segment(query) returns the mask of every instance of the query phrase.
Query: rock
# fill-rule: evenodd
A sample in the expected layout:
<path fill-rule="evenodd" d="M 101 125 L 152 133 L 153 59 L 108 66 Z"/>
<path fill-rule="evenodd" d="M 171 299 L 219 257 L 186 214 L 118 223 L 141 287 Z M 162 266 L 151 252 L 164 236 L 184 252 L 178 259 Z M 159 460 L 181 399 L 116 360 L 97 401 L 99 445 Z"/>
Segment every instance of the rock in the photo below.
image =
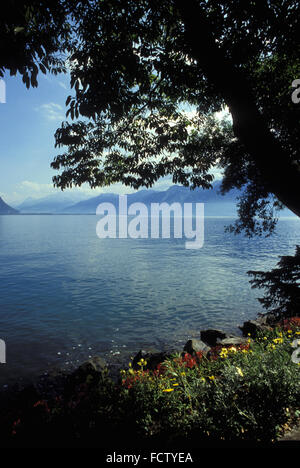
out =
<path fill-rule="evenodd" d="M 184 347 L 184 351 L 192 355 L 198 352 L 202 352 L 205 356 L 210 351 L 210 347 L 205 344 L 202 340 L 193 339 L 189 339 L 191 340 L 188 340 Z"/>
<path fill-rule="evenodd" d="M 238 346 L 242 344 L 246 344 L 247 343 L 247 339 L 242 337 L 236 336 L 230 336 L 232 337 L 228 337 L 221 340 L 218 339 L 217 341 L 217 345 L 221 345 L 225 347 L 230 346 Z"/>
<path fill-rule="evenodd" d="M 250 334 L 251 337 L 255 337 L 259 332 L 263 332 L 266 330 L 270 330 L 273 328 L 267 324 L 267 319 L 262 317 L 255 320 L 251 320 L 244 322 L 244 324 L 243 325 L 239 327 L 243 334 L 243 336 L 247 336 Z"/>
<path fill-rule="evenodd" d="M 202 330 L 200 333 L 200 339 L 207 345 L 211 347 L 213 347 L 217 345 L 217 339 L 221 340 L 232 336 L 221 330 L 215 329 L 208 329 L 206 330 Z"/>
<path fill-rule="evenodd" d="M 107 367 L 106 363 L 102 358 L 98 356 L 94 356 L 82 364 L 71 374 L 70 379 L 71 381 L 79 383 L 80 382 L 84 382 L 88 377 L 89 376 L 95 377 L 103 372 Z"/>
<path fill-rule="evenodd" d="M 177 351 L 173 350 L 171 350 L 160 352 L 152 352 L 144 350 L 141 350 L 137 353 L 132 362 L 132 365 L 134 369 L 140 369 L 140 367 L 137 363 L 143 358 L 147 363 L 146 367 L 144 368 L 154 370 L 157 366 L 159 364 L 168 358 Z"/>
<path fill-rule="evenodd" d="M 79 366 L 78 370 L 82 372 L 91 373 L 98 372 L 102 372 L 106 367 L 106 363 L 102 358 L 98 356 L 94 356 Z"/>
<path fill-rule="evenodd" d="M 278 440 L 277 443 L 280 447 L 285 445 L 291 448 L 294 447 L 296 448 L 299 447 L 300 439 L 300 423 L 294 427 L 289 428 Z M 298 446 L 292 444 L 292 442 L 296 442 Z"/>

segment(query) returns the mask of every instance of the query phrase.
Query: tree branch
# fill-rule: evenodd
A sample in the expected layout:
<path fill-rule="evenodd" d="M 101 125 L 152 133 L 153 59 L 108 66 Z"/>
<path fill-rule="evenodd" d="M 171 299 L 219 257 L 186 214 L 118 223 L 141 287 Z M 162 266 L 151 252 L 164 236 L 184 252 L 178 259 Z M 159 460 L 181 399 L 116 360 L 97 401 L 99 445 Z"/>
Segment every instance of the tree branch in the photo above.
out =
<path fill-rule="evenodd" d="M 274 194 L 286 206 L 297 215 L 300 216 L 300 199 L 299 195 L 300 179 L 300 170 L 294 166 L 289 154 L 280 144 L 268 127 L 264 118 L 258 110 L 247 79 L 224 55 L 211 34 L 211 28 L 207 20 L 205 13 L 195 0 L 191 0 L 188 5 L 180 0 L 174 0 L 184 22 L 186 40 L 191 54 L 197 61 L 206 76 L 222 94 L 225 102 L 229 108 L 232 116 L 234 133 L 241 142 L 253 160 L 269 191 Z"/>

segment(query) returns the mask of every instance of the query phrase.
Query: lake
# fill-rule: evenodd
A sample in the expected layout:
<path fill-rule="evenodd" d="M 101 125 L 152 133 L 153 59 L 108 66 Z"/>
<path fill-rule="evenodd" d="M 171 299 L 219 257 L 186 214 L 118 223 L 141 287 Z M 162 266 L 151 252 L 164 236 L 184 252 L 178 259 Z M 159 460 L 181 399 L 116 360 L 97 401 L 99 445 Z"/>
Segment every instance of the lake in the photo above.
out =
<path fill-rule="evenodd" d="M 154 347 L 161 350 L 170 345 L 182 347 L 190 336 L 199 336 L 199 330 L 211 327 L 238 332 L 237 326 L 247 319 L 255 317 L 262 309 L 256 298 L 262 295 L 263 291 L 251 289 L 246 271 L 251 270 L 267 270 L 275 267 L 280 255 L 294 254 L 295 246 L 299 241 L 299 218 L 280 219 L 275 235 L 268 238 L 247 238 L 224 232 L 224 226 L 233 220 L 226 218 L 205 218 L 204 246 L 200 249 L 185 250 L 185 239 L 99 239 L 96 234 L 97 217 L 93 215 L 20 215 L 16 216 L 0 216 L 0 338 L 6 342 L 6 364 L 0 364 L 0 387 L 13 381 L 30 378 L 46 372 L 51 368 L 71 369 L 91 356 L 98 355 L 111 359 L 134 354 L 141 348 Z"/>

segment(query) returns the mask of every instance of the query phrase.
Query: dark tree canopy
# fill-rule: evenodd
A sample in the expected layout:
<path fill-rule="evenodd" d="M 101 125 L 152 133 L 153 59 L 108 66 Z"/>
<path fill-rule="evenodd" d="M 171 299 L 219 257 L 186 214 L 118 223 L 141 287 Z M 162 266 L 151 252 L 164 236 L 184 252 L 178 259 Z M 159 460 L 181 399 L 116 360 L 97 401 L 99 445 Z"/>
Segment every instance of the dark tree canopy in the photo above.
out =
<path fill-rule="evenodd" d="M 0 23 L 0 77 L 3 77 L 6 69 L 13 75 L 20 73 L 27 88 L 31 87 L 37 87 L 37 78 L 39 71 L 43 73 L 50 72 L 56 74 L 65 71 L 65 59 L 64 52 L 70 50 L 71 39 L 70 9 L 66 0 L 54 0 L 50 2 L 35 0 L 8 0 L 1 6 Z"/>
<path fill-rule="evenodd" d="M 248 234 L 272 230 L 274 226 L 273 208 L 283 204 L 299 215 L 300 205 L 298 193 L 300 184 L 299 145 L 299 124 L 300 108 L 291 101 L 292 81 L 300 75 L 299 44 L 299 3 L 291 1 L 198 1 L 144 1 L 104 0 L 96 2 L 87 2 L 79 7 L 77 30 L 78 44 L 72 56 L 71 82 L 76 94 L 67 99 L 68 113 L 72 118 L 85 117 L 71 124 L 65 121 L 56 133 L 56 146 L 67 146 L 66 152 L 57 156 L 51 165 L 62 172 L 53 178 L 56 185 L 63 188 L 88 182 L 92 187 L 122 182 L 135 188 L 151 186 L 159 177 L 171 174 L 174 183 L 207 188 L 212 180 L 210 168 L 223 167 L 225 175 L 223 186 L 224 191 L 236 187 L 245 189 L 239 205 L 240 222 L 236 225 L 235 230 L 245 229 Z M 234 125 L 228 121 L 218 122 L 213 114 L 228 106 Z M 186 113 L 190 108 L 196 109 L 196 114 Z"/>

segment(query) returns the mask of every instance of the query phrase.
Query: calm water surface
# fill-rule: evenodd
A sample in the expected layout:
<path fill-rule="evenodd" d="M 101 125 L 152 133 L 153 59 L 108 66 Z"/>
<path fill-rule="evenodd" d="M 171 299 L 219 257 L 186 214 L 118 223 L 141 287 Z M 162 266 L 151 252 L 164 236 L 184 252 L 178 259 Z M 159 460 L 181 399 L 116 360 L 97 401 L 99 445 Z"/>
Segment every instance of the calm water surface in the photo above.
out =
<path fill-rule="evenodd" d="M 206 218 L 204 247 L 198 250 L 185 250 L 185 239 L 99 239 L 96 235 L 97 217 L 92 215 L 46 216 L 29 216 L 0 216 L 0 338 L 6 341 L 7 363 L 0 365 L 0 385 L 46 372 L 53 367 L 72 368 L 92 355 L 101 355 L 107 358 L 135 353 L 142 347 L 155 347 L 161 349 L 170 344 L 181 346 L 188 337 L 197 335 L 200 329 L 212 327 L 238 332 L 237 326 L 247 319 L 255 317 L 262 309 L 256 298 L 263 293 L 258 290 L 251 290 L 246 272 L 250 270 L 266 270 L 274 267 L 280 255 L 293 254 L 299 240 L 300 224 L 298 219 L 281 219 L 276 234 L 269 238 L 249 239 L 224 232 L 224 226 L 233 220 L 222 218 Z"/>

